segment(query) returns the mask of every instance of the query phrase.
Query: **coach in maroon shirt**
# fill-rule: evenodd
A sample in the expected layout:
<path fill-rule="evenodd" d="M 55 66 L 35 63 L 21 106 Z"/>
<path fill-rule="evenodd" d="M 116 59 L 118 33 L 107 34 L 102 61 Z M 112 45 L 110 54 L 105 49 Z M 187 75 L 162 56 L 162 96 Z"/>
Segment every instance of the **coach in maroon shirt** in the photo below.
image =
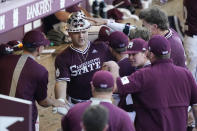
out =
<path fill-rule="evenodd" d="M 89 101 L 77 104 L 73 107 L 71 108 L 67 114 L 62 120 L 62 125 L 63 131 L 80 131 L 81 129 L 80 123 L 82 119 L 83 112 L 84 112 L 86 108 L 92 105 L 101 105 L 105 107 L 109 110 L 109 119 L 108 124 L 109 126 L 108 131 L 134 131 L 134 128 L 132 124 L 131 120 L 126 112 L 114 105 L 113 105 L 111 100 L 112 96 L 112 90 L 114 86 L 114 80 L 110 72 L 106 71 L 99 71 L 95 73 L 92 79 L 92 84 L 91 82 L 92 88 L 92 92 L 93 96 Z"/>
<path fill-rule="evenodd" d="M 171 47 L 171 54 L 170 58 L 172 59 L 174 64 L 178 66 L 185 67 L 186 67 L 185 63 L 185 59 L 184 50 L 181 39 L 180 38 L 177 33 L 173 29 L 169 29 L 169 25 L 168 18 L 165 12 L 156 7 L 150 7 L 152 8 L 145 9 L 140 12 L 139 17 L 141 20 L 142 18 L 143 26 L 144 26 L 150 30 L 152 36 L 153 35 L 161 35 L 165 37 L 169 42 Z"/>
<path fill-rule="evenodd" d="M 197 100 L 197 86 L 193 78 L 191 73 L 186 69 L 179 66 L 175 66 L 170 59 L 170 44 L 167 39 L 161 36 L 156 35 L 151 38 L 148 44 L 149 52 L 149 58 L 152 65 L 149 67 L 144 68 L 138 71 L 127 77 L 117 78 L 117 82 L 118 92 L 121 94 L 131 93 L 133 97 L 134 107 L 135 105 L 136 117 L 135 126 L 137 131 L 186 131 L 187 123 L 187 109 L 190 104 L 194 110 L 194 116 L 197 116 L 196 108 Z M 118 77 L 118 66 L 113 62 L 109 62 L 104 65 L 109 67 L 111 72 L 113 72 L 114 77 Z"/>
<path fill-rule="evenodd" d="M 41 32 L 37 31 L 31 31 L 27 33 L 26 33 L 23 39 L 23 45 L 24 51 L 22 55 L 29 56 L 28 57 L 20 74 L 20 75 L 16 89 L 15 97 L 32 101 L 32 130 L 34 131 L 35 129 L 35 124 L 37 117 L 38 113 L 36 105 L 37 100 L 38 104 L 44 107 L 51 106 L 63 106 L 64 104 L 58 101 L 50 99 L 47 96 L 48 73 L 48 71 L 42 65 L 38 64 L 35 60 L 36 57 L 40 55 L 41 52 L 44 48 L 44 46 L 49 44 L 49 41 L 45 39 L 44 35 Z M 0 93 L 5 95 L 9 95 L 10 93 L 11 84 L 14 70 L 18 61 L 21 56 L 21 55 L 6 55 L 5 51 L 1 51 L 0 58 L 0 73 L 1 71 L 0 80 Z M 15 108 L 19 108 L 21 107 L 17 107 Z"/>

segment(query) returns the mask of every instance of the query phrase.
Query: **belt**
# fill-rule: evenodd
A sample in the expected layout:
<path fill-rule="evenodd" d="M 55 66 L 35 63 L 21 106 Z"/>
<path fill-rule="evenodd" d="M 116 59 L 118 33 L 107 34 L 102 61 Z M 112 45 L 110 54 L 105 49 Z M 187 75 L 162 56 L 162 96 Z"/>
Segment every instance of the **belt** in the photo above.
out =
<path fill-rule="evenodd" d="M 87 101 L 87 100 L 76 99 L 69 96 L 69 98 L 71 102 L 71 103 L 75 104 Z"/>

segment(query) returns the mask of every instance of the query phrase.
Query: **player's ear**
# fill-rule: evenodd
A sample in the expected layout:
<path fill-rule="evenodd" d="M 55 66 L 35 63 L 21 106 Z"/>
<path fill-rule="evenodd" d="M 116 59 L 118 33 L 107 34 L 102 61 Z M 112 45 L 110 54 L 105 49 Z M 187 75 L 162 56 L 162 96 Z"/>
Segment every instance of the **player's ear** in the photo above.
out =
<path fill-rule="evenodd" d="M 153 24 L 151 25 L 155 28 L 158 28 L 158 25 L 157 24 Z"/>
<path fill-rule="evenodd" d="M 93 86 L 93 82 L 91 81 L 90 83 L 91 87 L 91 91 L 94 92 L 95 87 Z"/>

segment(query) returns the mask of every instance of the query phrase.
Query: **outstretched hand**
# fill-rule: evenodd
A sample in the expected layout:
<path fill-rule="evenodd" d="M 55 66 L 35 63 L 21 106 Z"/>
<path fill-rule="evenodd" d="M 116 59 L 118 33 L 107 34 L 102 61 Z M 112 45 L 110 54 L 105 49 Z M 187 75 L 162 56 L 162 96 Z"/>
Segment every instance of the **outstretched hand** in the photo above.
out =
<path fill-rule="evenodd" d="M 54 101 L 52 112 L 54 113 L 58 113 L 62 115 L 66 115 L 71 106 L 69 102 L 64 100 L 65 99 L 58 99 Z"/>

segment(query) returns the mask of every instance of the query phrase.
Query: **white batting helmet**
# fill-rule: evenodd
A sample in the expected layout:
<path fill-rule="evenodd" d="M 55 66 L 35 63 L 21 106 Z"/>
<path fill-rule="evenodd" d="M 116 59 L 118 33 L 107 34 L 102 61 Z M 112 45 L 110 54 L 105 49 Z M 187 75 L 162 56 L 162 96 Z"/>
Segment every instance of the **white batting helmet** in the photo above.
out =
<path fill-rule="evenodd" d="M 67 31 L 70 32 L 76 32 L 85 31 L 89 28 L 90 28 L 91 25 L 89 21 L 84 18 L 85 16 L 83 12 L 81 11 L 76 12 L 72 13 L 67 22 Z"/>

